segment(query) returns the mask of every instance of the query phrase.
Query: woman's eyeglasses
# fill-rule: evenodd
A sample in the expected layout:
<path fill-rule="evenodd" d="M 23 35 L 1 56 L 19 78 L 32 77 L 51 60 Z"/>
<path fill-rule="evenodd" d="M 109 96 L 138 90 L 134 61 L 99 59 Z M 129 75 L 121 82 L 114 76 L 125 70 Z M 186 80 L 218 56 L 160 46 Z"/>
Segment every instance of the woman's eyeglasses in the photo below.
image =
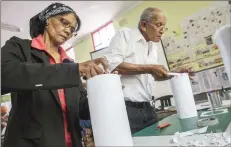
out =
<path fill-rule="evenodd" d="M 70 25 L 72 24 L 67 20 L 61 17 L 53 17 L 55 18 L 66 28 L 70 28 L 72 34 L 75 36 L 77 35 L 77 31 L 76 28 L 78 27 L 74 27 Z"/>

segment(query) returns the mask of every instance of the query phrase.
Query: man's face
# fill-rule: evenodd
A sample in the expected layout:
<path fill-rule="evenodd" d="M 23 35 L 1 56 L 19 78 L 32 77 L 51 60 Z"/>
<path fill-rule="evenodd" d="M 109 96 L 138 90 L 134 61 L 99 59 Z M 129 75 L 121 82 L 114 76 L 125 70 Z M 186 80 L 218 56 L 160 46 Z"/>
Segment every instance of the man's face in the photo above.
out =
<path fill-rule="evenodd" d="M 159 12 L 159 13 L 155 15 L 155 17 L 152 22 L 142 22 L 141 28 L 144 33 L 145 33 L 146 39 L 148 41 L 158 42 L 162 39 L 161 38 L 165 31 L 166 19 L 165 15 L 161 12 Z"/>

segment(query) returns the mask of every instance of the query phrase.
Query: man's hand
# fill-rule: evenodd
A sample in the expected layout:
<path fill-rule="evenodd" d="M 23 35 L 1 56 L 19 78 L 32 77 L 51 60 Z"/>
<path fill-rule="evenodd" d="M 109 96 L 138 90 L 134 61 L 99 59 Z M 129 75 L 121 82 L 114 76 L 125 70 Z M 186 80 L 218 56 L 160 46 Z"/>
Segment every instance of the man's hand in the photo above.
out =
<path fill-rule="evenodd" d="M 175 70 L 171 71 L 172 72 L 184 73 L 188 73 L 189 75 L 189 76 L 193 77 L 191 76 L 195 76 L 195 74 L 192 69 L 192 67 L 186 68 L 188 67 L 182 67 L 180 68 L 179 68 Z"/>
<path fill-rule="evenodd" d="M 194 71 L 193 73 L 192 67 L 188 68 L 187 67 L 183 67 L 178 69 L 174 72 L 183 73 L 188 73 L 190 77 L 191 76 L 195 76 Z"/>
<path fill-rule="evenodd" d="M 109 72 L 108 68 L 108 64 L 106 58 L 104 57 L 100 58 L 98 58 L 93 60 L 95 64 L 99 65 L 102 64 L 104 70 L 107 74 Z"/>
<path fill-rule="evenodd" d="M 151 65 L 151 70 L 150 74 L 152 74 L 155 79 L 155 80 L 160 81 L 167 80 L 173 77 L 166 74 L 168 73 L 168 72 L 166 68 L 162 65 Z"/>
<path fill-rule="evenodd" d="M 195 73 L 193 72 L 192 67 L 188 68 L 186 67 L 181 67 L 183 68 L 179 68 L 175 70 L 174 70 L 170 72 L 183 73 L 188 73 L 190 80 L 192 80 L 192 77 L 195 76 Z"/>
<path fill-rule="evenodd" d="M 100 74 L 104 74 L 103 70 L 98 66 L 100 65 L 101 63 L 103 67 L 106 72 L 108 67 L 106 60 L 103 58 L 96 58 L 98 59 L 88 61 L 81 63 L 79 63 L 79 66 L 80 76 L 82 76 L 87 79 L 88 79 L 95 76 Z"/>
<path fill-rule="evenodd" d="M 154 77 L 156 81 L 163 81 L 171 79 L 173 76 L 171 75 L 166 75 L 168 76 L 164 77 L 152 76 Z"/>

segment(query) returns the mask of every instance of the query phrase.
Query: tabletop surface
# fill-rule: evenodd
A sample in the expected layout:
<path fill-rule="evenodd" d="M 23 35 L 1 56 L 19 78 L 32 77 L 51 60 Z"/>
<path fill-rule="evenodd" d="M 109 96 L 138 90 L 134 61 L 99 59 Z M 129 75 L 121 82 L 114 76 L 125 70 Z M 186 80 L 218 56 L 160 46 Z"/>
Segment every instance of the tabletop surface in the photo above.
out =
<path fill-rule="evenodd" d="M 197 120 L 200 118 L 198 117 L 183 119 L 179 119 L 176 113 L 162 120 L 157 123 L 150 126 L 134 134 L 133 133 L 133 137 L 146 136 L 160 136 L 173 135 L 175 132 L 180 131 L 178 132 L 183 132 L 199 128 L 202 128 L 197 126 Z M 207 132 L 207 133 L 211 132 L 211 131 L 215 133 L 224 132 L 229 124 L 230 124 L 231 118 L 231 108 L 229 108 L 227 113 L 216 115 L 217 120 L 218 118 L 219 123 L 215 125 L 211 126 L 208 127 Z M 157 129 L 157 126 L 163 124 L 167 122 L 171 124 L 171 125 L 165 128 L 161 129 Z M 198 111 L 199 116 L 201 112 L 202 111 Z"/>

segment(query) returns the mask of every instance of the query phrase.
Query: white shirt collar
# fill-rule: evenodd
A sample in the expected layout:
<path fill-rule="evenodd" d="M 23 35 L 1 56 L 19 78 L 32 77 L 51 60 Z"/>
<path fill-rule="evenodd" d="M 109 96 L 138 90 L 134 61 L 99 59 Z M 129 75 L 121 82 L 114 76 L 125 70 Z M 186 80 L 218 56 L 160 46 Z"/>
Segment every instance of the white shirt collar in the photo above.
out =
<path fill-rule="evenodd" d="M 140 41 L 141 40 L 146 42 L 145 38 L 143 36 L 138 28 L 135 28 L 133 32 L 133 33 L 135 40 L 136 41 Z"/>
<path fill-rule="evenodd" d="M 142 41 L 144 43 L 145 42 L 150 45 L 153 46 L 157 47 L 156 46 L 156 43 L 152 41 L 148 41 L 148 43 L 143 36 L 138 28 L 135 28 L 133 32 L 133 33 L 135 40 L 135 41 L 139 42 L 137 41 Z"/>

